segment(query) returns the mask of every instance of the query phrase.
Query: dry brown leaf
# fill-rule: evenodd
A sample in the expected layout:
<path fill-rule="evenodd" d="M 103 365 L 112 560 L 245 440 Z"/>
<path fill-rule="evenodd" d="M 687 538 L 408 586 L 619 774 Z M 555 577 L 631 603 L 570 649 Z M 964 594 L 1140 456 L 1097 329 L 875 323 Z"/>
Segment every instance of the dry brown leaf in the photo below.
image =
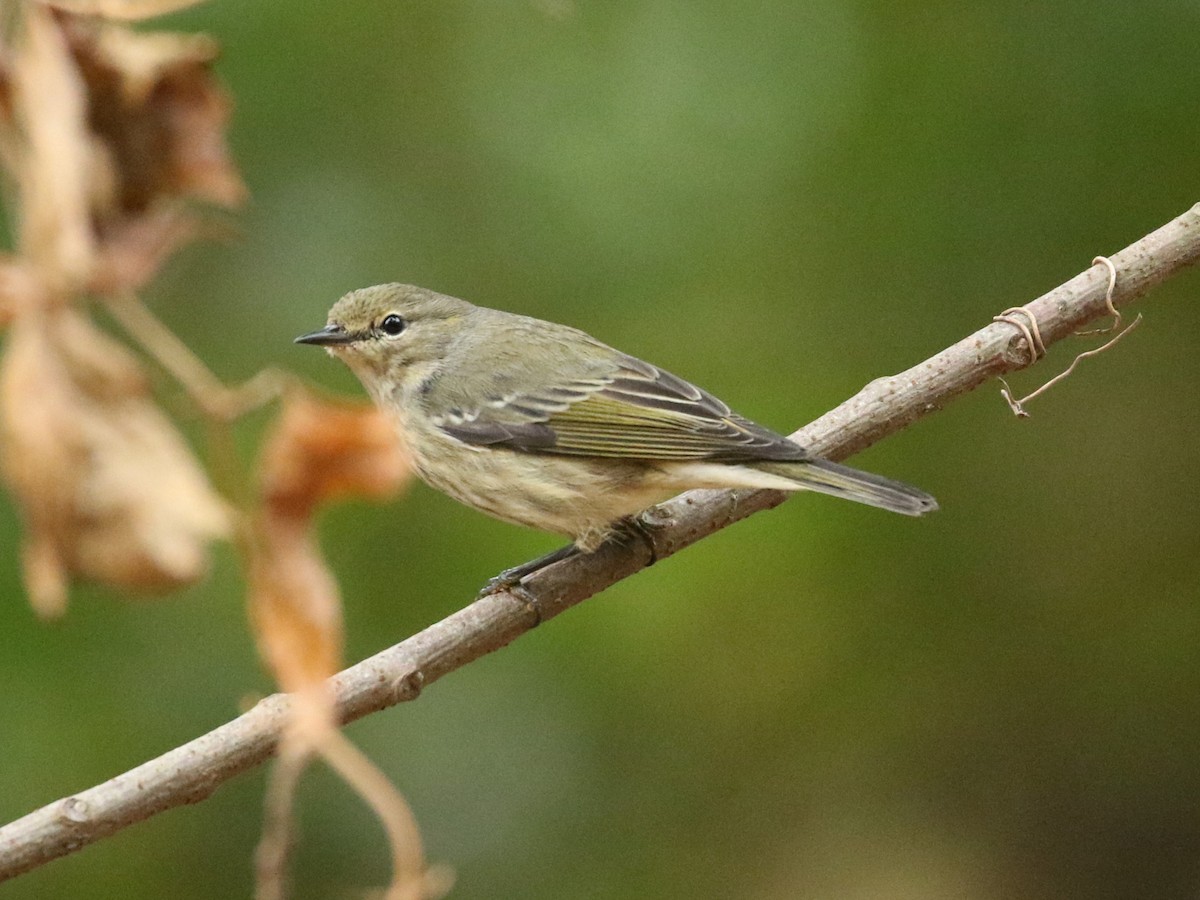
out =
<path fill-rule="evenodd" d="M 157 271 L 170 251 L 198 235 L 196 212 L 182 201 L 193 199 L 231 208 L 246 198 L 246 188 L 230 158 L 225 137 L 232 104 L 210 71 L 219 48 L 204 35 L 143 32 L 30 4 L 15 57 L 0 59 L 0 156 L 18 184 L 22 252 L 57 290 L 105 292 L 133 291 Z"/>
<path fill-rule="evenodd" d="M 391 425 L 370 405 L 323 402 L 296 390 L 286 395 L 280 418 L 263 447 L 260 471 L 262 501 L 251 551 L 251 608 L 263 654 L 281 687 L 293 692 L 319 683 L 341 668 L 341 606 L 336 583 L 327 570 L 314 537 L 312 520 L 319 503 L 345 495 L 384 497 L 397 492 L 409 470 Z"/>
<path fill-rule="evenodd" d="M 257 527 L 249 574 L 250 608 L 260 652 L 280 687 L 289 693 L 319 688 L 324 680 L 340 669 L 343 637 L 340 594 L 336 583 L 323 560 L 314 535 L 306 520 L 265 515 Z M 319 692 L 312 699 L 319 709 L 306 708 L 320 722 L 332 725 L 331 699 Z"/>
<path fill-rule="evenodd" d="M 306 518 L 317 504 L 345 496 L 384 498 L 395 493 L 411 473 L 391 421 L 373 405 L 362 403 L 334 402 L 294 391 L 286 396 L 279 424 L 264 447 L 261 468 L 261 483 L 266 506 L 278 515 Z"/>
<path fill-rule="evenodd" d="M 89 125 L 109 156 L 116 209 L 100 211 L 103 221 L 135 214 L 164 199 L 192 197 L 232 208 L 245 200 L 246 189 L 229 156 L 224 134 L 231 111 L 231 101 L 215 80 L 210 67 L 219 50 L 215 42 L 206 36 L 160 32 L 136 32 L 127 28 L 63 16 L 60 21 L 87 88 Z"/>
<path fill-rule="evenodd" d="M 340 668 L 342 636 L 340 599 L 335 581 L 327 569 L 313 533 L 313 517 L 320 502 L 349 495 L 381 498 L 396 493 L 409 471 L 392 426 L 372 406 L 321 401 L 296 390 L 285 396 L 281 417 L 263 446 L 260 471 L 262 501 L 251 549 L 251 608 L 262 653 L 283 690 L 298 691 L 319 684 Z"/>
<path fill-rule="evenodd" d="M 224 503 L 215 495 L 183 439 L 149 398 L 143 373 L 126 350 L 96 329 L 81 313 L 63 306 L 38 305 L 20 309 L 11 325 L 0 369 L 0 407 L 4 477 L 18 502 L 26 527 L 24 558 L 26 582 L 34 608 L 42 615 L 56 615 L 65 609 L 67 584 L 75 576 L 132 591 L 158 592 L 196 581 L 206 572 L 208 543 L 229 533 L 229 513 Z"/>
<path fill-rule="evenodd" d="M 422 900 L 443 895 L 453 879 L 444 869 L 426 869 L 419 830 L 406 802 L 385 776 L 338 732 L 336 713 L 326 680 L 340 668 L 342 641 L 341 605 L 336 582 L 323 561 L 314 535 L 313 518 L 320 504 L 344 496 L 388 497 L 407 480 L 410 471 L 391 423 L 371 405 L 329 402 L 295 390 L 286 395 L 280 418 L 263 448 L 260 477 L 262 501 L 251 545 L 250 605 L 260 649 L 281 687 L 294 695 L 293 717 L 285 731 L 268 795 L 268 814 L 257 854 L 257 897 L 285 897 L 287 848 L 291 845 L 292 807 L 296 782 L 311 753 L 322 756 L 375 811 L 388 836 L 395 872 L 384 896 L 398 900 Z"/>
<path fill-rule="evenodd" d="M 142 20 L 188 8 L 199 4 L 205 0 L 40 0 L 46 5 L 65 11 L 81 15 L 92 15 L 115 20 L 130 21 Z"/>
<path fill-rule="evenodd" d="M 86 91 L 62 34 L 50 12 L 33 5 L 26 9 L 22 39 L 9 68 L 6 109 L 12 112 L 6 123 L 16 133 L 5 134 L 5 162 L 12 168 L 20 196 L 19 245 L 23 256 L 36 266 L 45 280 L 65 289 L 82 284 L 90 272 L 96 250 L 90 212 L 95 161 L 93 142 L 86 127 Z"/>

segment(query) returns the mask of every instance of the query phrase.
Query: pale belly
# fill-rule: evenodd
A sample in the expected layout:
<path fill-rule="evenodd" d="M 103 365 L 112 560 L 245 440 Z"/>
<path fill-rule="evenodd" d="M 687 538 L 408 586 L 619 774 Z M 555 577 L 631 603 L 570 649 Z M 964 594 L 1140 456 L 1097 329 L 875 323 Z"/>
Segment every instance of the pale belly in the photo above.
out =
<path fill-rule="evenodd" d="M 520 453 L 502 449 L 477 449 L 450 439 L 434 439 L 413 454 L 417 473 L 430 485 L 465 504 L 501 520 L 567 536 L 575 540 L 582 550 L 592 550 L 601 543 L 615 522 L 676 494 L 678 487 L 663 471 L 648 463 Z"/>

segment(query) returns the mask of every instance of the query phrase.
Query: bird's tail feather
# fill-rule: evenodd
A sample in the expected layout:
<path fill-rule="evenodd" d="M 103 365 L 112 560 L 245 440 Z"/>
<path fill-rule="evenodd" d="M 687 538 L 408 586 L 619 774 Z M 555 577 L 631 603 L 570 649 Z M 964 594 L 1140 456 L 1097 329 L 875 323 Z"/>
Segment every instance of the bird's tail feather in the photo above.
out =
<path fill-rule="evenodd" d="M 844 498 L 910 516 L 919 516 L 937 509 L 938 505 L 933 496 L 907 484 L 818 458 L 813 458 L 800 462 L 766 462 L 754 464 L 754 468 L 790 480 L 803 488 Z"/>

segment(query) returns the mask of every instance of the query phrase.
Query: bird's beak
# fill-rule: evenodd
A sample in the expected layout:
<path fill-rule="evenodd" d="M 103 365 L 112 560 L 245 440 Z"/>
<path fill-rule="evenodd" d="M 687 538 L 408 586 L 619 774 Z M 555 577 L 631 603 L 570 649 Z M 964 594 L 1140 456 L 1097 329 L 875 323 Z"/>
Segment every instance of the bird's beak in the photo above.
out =
<path fill-rule="evenodd" d="M 355 336 L 349 333 L 339 325 L 332 323 L 322 329 L 302 335 L 294 339 L 294 343 L 301 344 L 308 344 L 320 346 L 332 346 L 349 344 L 355 340 Z"/>

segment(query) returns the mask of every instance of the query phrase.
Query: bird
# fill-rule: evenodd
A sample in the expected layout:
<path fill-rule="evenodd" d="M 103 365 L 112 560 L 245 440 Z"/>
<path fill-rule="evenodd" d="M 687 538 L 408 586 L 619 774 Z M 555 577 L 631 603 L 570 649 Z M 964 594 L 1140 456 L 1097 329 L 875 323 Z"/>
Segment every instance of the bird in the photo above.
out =
<path fill-rule="evenodd" d="M 324 327 L 295 338 L 296 343 L 322 347 L 352 370 L 376 405 L 391 416 L 416 473 L 430 486 L 469 506 L 500 520 L 566 536 L 572 542 L 553 553 L 501 573 L 484 590 L 513 586 L 540 568 L 573 555 L 593 552 L 610 538 L 631 532 L 646 534 L 647 523 L 638 513 L 685 490 L 696 488 L 758 488 L 825 493 L 914 517 L 938 509 L 934 497 L 912 486 L 817 457 L 792 440 L 738 414 L 716 396 L 659 367 L 615 349 L 574 327 L 480 306 L 415 285 L 387 283 L 350 291 L 333 304 Z"/>

